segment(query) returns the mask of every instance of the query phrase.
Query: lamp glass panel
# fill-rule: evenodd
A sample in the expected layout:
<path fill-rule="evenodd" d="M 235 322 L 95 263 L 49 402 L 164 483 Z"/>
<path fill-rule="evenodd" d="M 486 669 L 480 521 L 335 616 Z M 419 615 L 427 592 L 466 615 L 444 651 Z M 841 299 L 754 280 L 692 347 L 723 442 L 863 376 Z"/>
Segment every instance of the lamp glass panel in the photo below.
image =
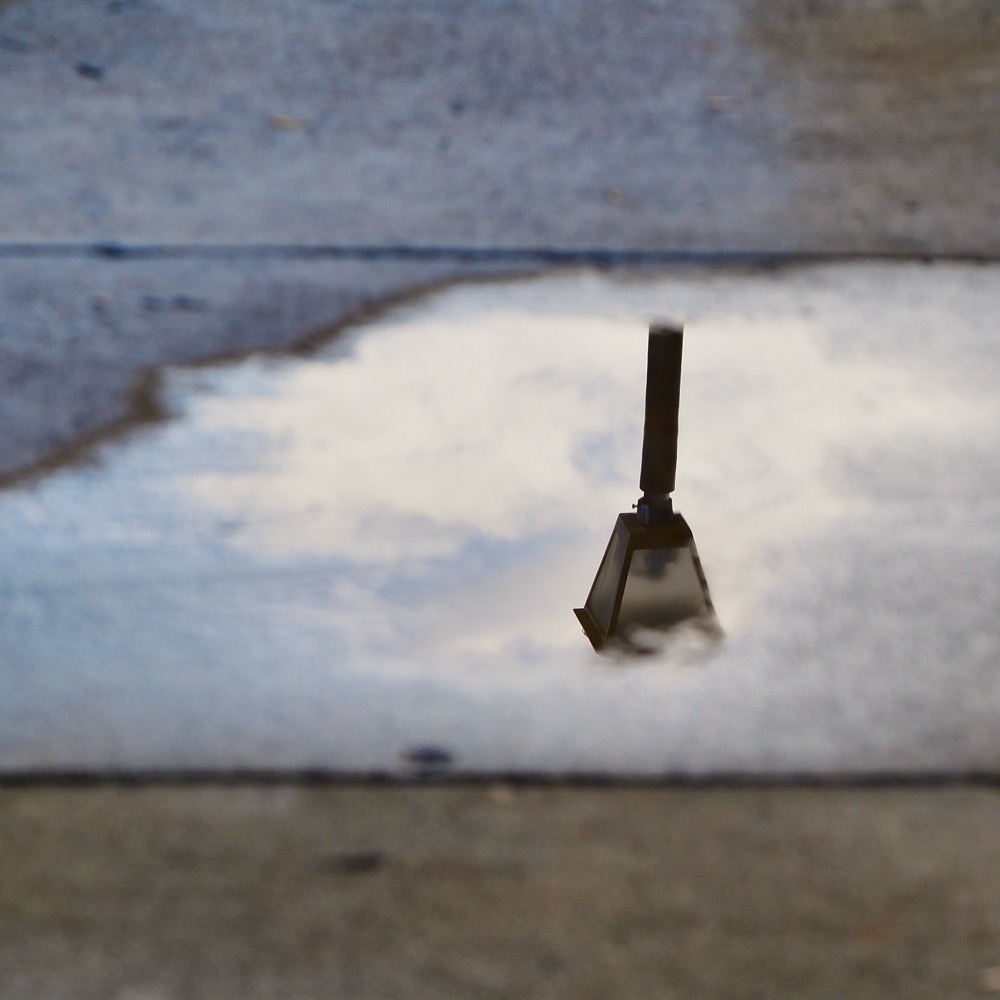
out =
<path fill-rule="evenodd" d="M 694 554 L 689 545 L 675 548 L 660 548 L 638 549 L 633 552 L 623 596 L 617 627 L 619 633 L 634 627 L 659 628 L 668 627 L 703 614 L 708 608 L 701 580 L 696 568 Z"/>
<path fill-rule="evenodd" d="M 587 601 L 587 607 L 602 633 L 606 635 L 609 630 L 619 587 L 621 574 L 628 548 L 628 529 L 620 517 L 616 522 L 613 532 Z"/>

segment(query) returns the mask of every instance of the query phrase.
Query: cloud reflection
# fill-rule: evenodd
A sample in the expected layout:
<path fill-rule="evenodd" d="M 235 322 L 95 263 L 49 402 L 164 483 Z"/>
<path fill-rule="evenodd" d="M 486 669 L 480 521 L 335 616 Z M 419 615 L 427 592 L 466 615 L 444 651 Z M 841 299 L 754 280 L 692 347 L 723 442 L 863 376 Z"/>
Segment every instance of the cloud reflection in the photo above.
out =
<path fill-rule="evenodd" d="M 262 446 L 257 467 L 235 470 L 205 469 L 183 476 L 184 495 L 201 507 L 219 512 L 238 511 L 244 524 L 235 541 L 252 549 L 283 555 L 336 553 L 361 564 L 402 569 L 455 556 L 474 538 L 523 542 L 577 525 L 580 511 L 615 503 L 616 489 L 629 481 L 628 460 L 639 446 L 633 441 L 623 454 L 611 446 L 625 441 L 642 416 L 621 407 L 642 379 L 641 337 L 632 326 L 570 316 L 550 323 L 524 314 L 500 313 L 449 321 L 424 320 L 369 329 L 349 358 L 278 363 L 255 360 L 209 378 L 209 396 L 197 403 L 196 421 L 215 449 L 252 434 Z M 597 478 L 585 456 L 596 453 L 602 470 Z"/>
<path fill-rule="evenodd" d="M 571 631 L 555 626 L 553 578 L 570 579 L 567 571 L 536 566 L 540 549 L 550 565 L 569 568 L 576 551 L 595 552 L 615 515 L 637 496 L 644 374 L 644 324 L 603 318 L 481 309 L 440 319 L 431 312 L 383 322 L 356 339 L 351 356 L 276 362 L 256 359 L 211 374 L 197 373 L 197 396 L 186 403 L 183 372 L 172 390 L 197 429 L 190 437 L 213 453 L 237 453 L 248 440 L 256 460 L 227 469 L 196 461 L 197 471 L 177 470 L 179 496 L 198 513 L 239 522 L 229 542 L 245 552 L 285 560 L 337 557 L 373 584 L 443 601 L 456 572 L 466 624 L 506 608 L 497 625 L 506 637 L 539 614 L 549 624 L 531 629 L 568 638 Z M 831 473 L 834 458 L 894 441 L 941 448 L 967 437 L 983 418 L 983 400 L 936 384 L 930 374 L 870 360 L 831 360 L 820 321 L 778 314 L 761 321 L 708 316 L 688 328 L 677 497 L 697 529 L 727 630 L 748 626 L 767 588 L 768 567 L 797 538 L 821 534 L 859 504 Z M 450 621 L 453 643 L 464 646 L 463 623 Z"/>

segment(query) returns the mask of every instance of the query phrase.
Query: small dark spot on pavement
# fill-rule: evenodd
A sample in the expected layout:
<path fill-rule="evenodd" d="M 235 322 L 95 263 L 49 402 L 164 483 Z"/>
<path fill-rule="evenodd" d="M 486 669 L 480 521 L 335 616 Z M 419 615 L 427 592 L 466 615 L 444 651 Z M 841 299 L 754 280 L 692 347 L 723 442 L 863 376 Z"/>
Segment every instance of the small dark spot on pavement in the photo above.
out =
<path fill-rule="evenodd" d="M 413 748 L 403 755 L 405 761 L 417 767 L 424 769 L 434 769 L 445 768 L 453 764 L 453 755 L 449 751 L 439 747 L 429 745 Z"/>
<path fill-rule="evenodd" d="M 563 971 L 565 967 L 565 963 L 557 955 L 550 953 L 545 953 L 540 956 L 536 962 L 538 971 L 544 974 L 555 974 Z"/>
<path fill-rule="evenodd" d="M 370 851 L 351 852 L 327 857 L 319 860 L 317 867 L 320 871 L 329 874 L 340 874 L 349 875 L 372 874 L 384 868 L 388 862 L 387 856 L 381 850 L 368 850 Z"/>
<path fill-rule="evenodd" d="M 207 307 L 205 300 L 184 295 L 178 295 L 173 298 L 171 303 L 174 309 L 181 311 L 192 312 L 203 312 Z"/>
<path fill-rule="evenodd" d="M 143 310 L 147 312 L 158 313 L 170 309 L 183 312 L 203 312 L 208 308 L 205 300 L 185 295 L 179 295 L 168 298 L 152 295 L 144 295 L 141 301 Z"/>
<path fill-rule="evenodd" d="M 6 35 L 0 35 L 0 50 L 17 53 L 24 53 L 29 52 L 31 47 L 25 42 L 17 38 Z"/>
<path fill-rule="evenodd" d="M 97 244 L 92 247 L 92 250 L 95 255 L 102 258 L 114 260 L 125 259 L 128 255 L 128 249 L 118 244 L 110 243 L 108 244 Z"/>
<path fill-rule="evenodd" d="M 75 69 L 78 75 L 86 79 L 97 81 L 102 80 L 104 75 L 103 68 L 95 64 L 84 62 L 80 62 L 76 64 Z"/>

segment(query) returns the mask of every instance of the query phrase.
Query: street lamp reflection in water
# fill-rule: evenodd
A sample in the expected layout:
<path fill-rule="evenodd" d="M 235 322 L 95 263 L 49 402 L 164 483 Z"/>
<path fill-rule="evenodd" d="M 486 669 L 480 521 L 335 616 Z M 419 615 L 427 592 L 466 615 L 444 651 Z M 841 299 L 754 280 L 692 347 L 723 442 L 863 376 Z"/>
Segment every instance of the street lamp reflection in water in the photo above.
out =
<path fill-rule="evenodd" d="M 671 497 L 675 484 L 683 331 L 668 327 L 649 328 L 645 413 L 640 488 L 643 492 L 633 513 L 620 513 L 584 607 L 574 611 L 596 651 L 611 649 L 633 653 L 656 652 L 664 634 L 687 622 L 711 638 L 722 636 L 692 533 L 684 518 L 673 510 Z"/>

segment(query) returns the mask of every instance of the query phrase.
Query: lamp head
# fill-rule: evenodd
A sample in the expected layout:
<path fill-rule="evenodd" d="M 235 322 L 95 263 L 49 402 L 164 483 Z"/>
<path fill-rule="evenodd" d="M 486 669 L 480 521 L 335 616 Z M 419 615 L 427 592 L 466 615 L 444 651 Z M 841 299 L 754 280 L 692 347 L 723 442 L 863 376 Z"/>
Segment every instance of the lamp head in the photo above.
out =
<path fill-rule="evenodd" d="M 674 511 L 671 499 L 676 470 L 682 340 L 682 330 L 666 327 L 652 327 L 649 333 L 645 416 L 640 487 L 644 492 L 636 504 L 636 513 L 620 513 L 584 607 L 574 611 L 596 651 L 613 644 L 626 650 L 641 651 L 634 637 L 645 630 L 665 630 L 692 619 L 718 628 L 707 584 L 691 531 L 682 516 Z"/>

